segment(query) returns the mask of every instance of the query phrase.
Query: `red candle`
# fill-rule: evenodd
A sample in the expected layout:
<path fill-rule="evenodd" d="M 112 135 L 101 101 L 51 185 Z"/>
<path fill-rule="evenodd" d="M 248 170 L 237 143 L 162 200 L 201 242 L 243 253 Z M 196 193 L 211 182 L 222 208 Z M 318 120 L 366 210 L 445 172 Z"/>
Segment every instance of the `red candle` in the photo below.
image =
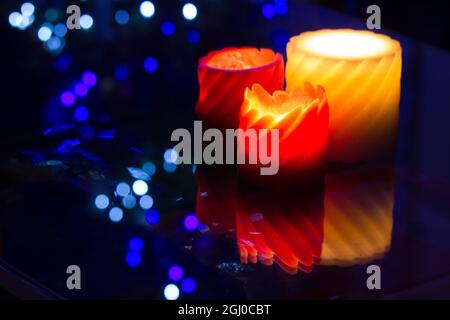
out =
<path fill-rule="evenodd" d="M 284 64 L 283 57 L 269 49 L 259 49 L 251 47 L 244 47 L 240 48 L 227 48 L 220 50 L 211 52 L 200 59 L 198 69 L 199 93 L 198 101 L 196 105 L 196 113 L 198 118 L 203 121 L 205 127 L 223 129 L 234 129 L 238 127 L 239 121 L 239 113 L 242 103 L 245 89 L 252 86 L 254 83 L 258 83 L 270 93 L 276 90 L 281 90 L 284 86 Z"/>
<path fill-rule="evenodd" d="M 295 89 L 289 92 L 279 91 L 270 94 L 258 84 L 253 85 L 251 89 L 246 89 L 240 116 L 240 128 L 246 130 L 252 128 L 258 130 L 267 129 L 269 133 L 264 139 L 270 143 L 270 129 L 278 129 L 279 141 L 279 170 L 277 174 L 272 176 L 261 176 L 261 164 L 245 164 L 239 168 L 241 175 L 248 176 L 262 180 L 269 178 L 275 181 L 279 179 L 284 181 L 288 180 L 296 183 L 300 182 L 299 177 L 307 179 L 316 178 L 318 171 L 322 173 L 325 165 L 328 137 L 328 127 L 329 113 L 328 104 L 324 89 L 319 86 L 315 88 L 306 82 L 303 90 Z M 239 152 L 244 153 L 248 160 L 250 152 L 257 152 L 254 146 L 260 143 L 251 145 L 245 141 L 240 141 Z M 257 139 L 262 138 L 259 133 Z"/>

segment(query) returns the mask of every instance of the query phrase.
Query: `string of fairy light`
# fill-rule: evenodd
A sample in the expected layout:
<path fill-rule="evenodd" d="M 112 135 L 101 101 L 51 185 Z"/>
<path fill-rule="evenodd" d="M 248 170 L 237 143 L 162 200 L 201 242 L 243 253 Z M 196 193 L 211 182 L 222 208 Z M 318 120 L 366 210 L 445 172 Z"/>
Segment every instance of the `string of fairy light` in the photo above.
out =
<path fill-rule="evenodd" d="M 65 37 L 68 32 L 65 22 L 66 16 L 60 12 L 55 8 L 49 8 L 45 10 L 43 17 L 44 21 L 34 30 L 37 39 L 42 42 L 45 49 L 55 54 L 59 54 L 65 46 Z M 9 14 L 8 19 L 10 26 L 22 30 L 28 29 L 35 23 L 36 17 L 36 7 L 30 2 L 25 2 L 20 7 L 18 11 L 14 11 Z M 260 7 L 262 16 L 266 19 L 271 19 L 277 15 L 283 15 L 287 13 L 288 9 L 287 0 L 264 1 Z M 154 3 L 150 1 L 142 1 L 136 8 L 143 19 L 150 19 L 157 14 L 157 9 Z M 199 11 L 196 5 L 192 3 L 183 3 L 180 9 L 181 14 L 186 21 L 192 21 L 197 18 Z M 123 26 L 129 24 L 131 17 L 130 12 L 124 9 L 117 9 L 113 14 L 113 18 L 116 23 Z M 94 17 L 88 13 L 83 13 L 80 17 L 80 26 L 82 30 L 87 31 L 93 28 L 95 24 Z M 167 36 L 171 36 L 175 31 L 175 25 L 173 21 L 167 20 L 163 20 L 160 27 L 162 33 Z M 194 44 L 200 42 L 200 32 L 194 28 L 187 31 L 187 38 L 188 42 Z"/>
<path fill-rule="evenodd" d="M 150 160 L 137 167 L 127 167 L 130 179 L 115 182 L 115 189 L 94 195 L 93 205 L 100 213 L 104 213 L 113 224 L 120 223 L 126 216 L 128 211 L 137 209 L 145 211 L 145 222 L 152 228 L 158 225 L 161 215 L 155 208 L 156 197 L 152 193 L 152 178 L 157 172 L 157 166 Z M 24 2 L 8 15 L 9 26 L 19 30 L 31 32 L 37 41 L 42 43 L 43 48 L 55 56 L 54 65 L 56 70 L 62 72 L 67 70 L 72 63 L 72 55 L 64 50 L 70 30 L 66 26 L 67 15 L 63 9 L 54 7 L 42 8 L 37 7 L 31 2 Z M 79 75 L 77 80 L 72 82 L 60 91 L 59 95 L 55 100 L 59 108 L 71 112 L 74 121 L 80 126 L 80 139 L 93 139 L 96 130 L 89 124 L 91 113 L 85 99 L 91 91 L 95 91 L 100 78 L 93 70 L 85 70 Z M 197 285 L 193 278 L 186 276 L 187 272 L 179 264 L 172 264 L 167 269 L 167 282 L 162 292 L 167 300 L 177 300 L 182 293 L 189 294 L 195 291 Z M 120 27 L 129 26 L 138 19 L 145 22 L 158 16 L 158 4 L 151 1 L 142 1 L 131 8 L 117 8 L 113 10 L 111 18 Z M 129 241 L 125 256 L 125 262 L 131 268 L 138 268 L 143 258 L 141 253 L 145 244 L 143 238 L 133 237 Z M 260 13 L 264 19 L 271 19 L 277 16 L 286 14 L 288 7 L 286 0 L 258 1 Z M 188 2 L 180 4 L 178 11 L 187 24 L 196 20 L 201 12 L 195 4 Z M 171 148 L 164 151 L 162 169 L 170 175 L 176 171 L 178 154 Z M 91 12 L 83 10 L 79 22 L 82 33 L 88 33 L 96 27 L 96 18 Z M 185 232 L 194 232 L 202 226 L 194 213 L 186 213 L 182 222 Z M 177 32 L 175 22 L 168 19 L 160 20 L 159 31 L 168 38 Z M 158 60 L 152 56 L 148 56 L 143 59 L 142 66 L 145 73 L 152 74 L 159 70 Z M 126 64 L 117 64 L 114 69 L 114 78 L 118 81 L 127 81 L 130 70 Z M 187 43 L 194 45 L 201 41 L 201 32 L 192 26 L 186 32 Z M 43 135 L 51 135 L 73 126 L 65 124 L 46 129 Z M 76 139 L 62 141 L 59 148 L 62 150 L 81 143 Z M 98 139 L 111 139 L 114 135 L 114 130 L 105 130 L 97 134 Z M 285 37 L 277 35 L 283 42 Z M 207 196 L 206 192 L 201 196 Z"/>

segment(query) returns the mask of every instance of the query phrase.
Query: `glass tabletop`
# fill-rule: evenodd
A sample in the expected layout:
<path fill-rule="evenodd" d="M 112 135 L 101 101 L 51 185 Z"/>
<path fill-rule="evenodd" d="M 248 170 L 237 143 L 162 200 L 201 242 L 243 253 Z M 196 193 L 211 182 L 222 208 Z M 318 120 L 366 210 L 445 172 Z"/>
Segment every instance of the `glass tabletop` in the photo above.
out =
<path fill-rule="evenodd" d="M 42 108 L 41 130 L 0 138 L 0 286 L 17 297 L 55 299 L 165 299 L 172 283 L 180 289 L 180 299 L 266 299 L 433 298 L 450 297 L 450 173 L 449 110 L 450 52 L 388 30 L 388 34 L 399 40 L 403 50 L 403 71 L 396 162 L 389 163 L 330 164 L 314 184 L 301 182 L 287 186 L 250 186 L 240 179 L 234 166 L 218 167 L 177 165 L 170 162 L 170 133 L 176 128 L 191 128 L 194 120 L 194 106 L 198 90 L 195 74 L 199 52 L 190 49 L 185 51 L 163 48 L 168 53 L 159 60 L 158 78 L 130 71 L 130 82 L 115 81 L 113 74 L 120 57 L 116 52 L 103 55 L 97 67 L 97 85 L 92 88 L 85 102 L 91 107 L 89 123 L 66 122 L 66 109 L 61 109 L 55 93 Z M 366 28 L 364 22 L 311 3 L 292 3 L 288 18 L 273 22 L 277 39 L 315 28 Z M 368 290 L 368 266 L 379 266 L 382 290 Z M 68 266 L 78 266 L 81 271 L 81 290 L 68 289 Z M 243 34 L 252 33 L 252 45 L 266 45 L 267 32 L 256 23 Z M 19 109 L 14 124 L 30 121 L 30 115 L 23 119 Z M 211 49 L 227 43 L 209 42 Z M 110 52 L 106 44 L 101 49 Z"/>

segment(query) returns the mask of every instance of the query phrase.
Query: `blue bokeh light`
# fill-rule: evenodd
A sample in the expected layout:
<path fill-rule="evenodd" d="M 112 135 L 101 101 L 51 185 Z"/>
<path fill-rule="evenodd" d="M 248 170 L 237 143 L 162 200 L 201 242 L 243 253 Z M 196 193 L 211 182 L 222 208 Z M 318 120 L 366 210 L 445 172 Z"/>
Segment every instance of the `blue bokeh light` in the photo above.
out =
<path fill-rule="evenodd" d="M 157 224 L 158 223 L 160 219 L 160 215 L 158 211 L 154 210 L 150 210 L 146 212 L 146 217 L 145 217 L 148 224 L 153 225 Z"/>
<path fill-rule="evenodd" d="M 133 195 L 129 194 L 122 198 L 122 205 L 127 209 L 131 209 L 135 207 L 136 205 L 137 200 L 136 199 Z"/>
<path fill-rule="evenodd" d="M 129 251 L 126 256 L 126 262 L 128 266 L 133 267 L 137 267 L 141 262 L 141 255 L 139 251 Z"/>
<path fill-rule="evenodd" d="M 116 187 L 116 191 L 119 196 L 123 197 L 129 194 L 131 190 L 130 186 L 125 182 L 120 182 Z"/>
<path fill-rule="evenodd" d="M 49 50 L 53 52 L 57 51 L 61 49 L 63 45 L 63 42 L 59 37 L 55 36 L 51 36 L 49 40 L 48 40 L 46 44 Z"/>
<path fill-rule="evenodd" d="M 137 237 L 132 237 L 129 242 L 129 246 L 130 250 L 135 251 L 140 251 L 142 250 L 144 246 L 144 242 L 141 238 Z"/>
<path fill-rule="evenodd" d="M 67 33 L 67 28 L 65 24 L 61 23 L 57 23 L 54 28 L 54 33 L 59 37 L 64 37 Z"/>
<path fill-rule="evenodd" d="M 127 11 L 123 10 L 118 10 L 115 14 L 115 20 L 118 24 L 123 25 L 127 24 L 129 20 L 129 15 Z"/>
<path fill-rule="evenodd" d="M 274 5 L 270 4 L 271 3 L 266 3 L 261 7 L 261 11 L 264 18 L 269 19 L 270 19 L 275 16 L 275 9 Z"/>
<path fill-rule="evenodd" d="M 161 28 L 161 32 L 166 36 L 171 36 L 175 31 L 175 25 L 170 21 L 166 21 L 162 23 Z"/>
<path fill-rule="evenodd" d="M 109 199 L 106 195 L 102 194 L 99 194 L 95 199 L 95 206 L 100 210 L 106 209 L 109 205 Z"/>
<path fill-rule="evenodd" d="M 288 9 L 288 5 L 286 1 L 287 0 L 276 0 L 275 3 L 275 12 L 280 15 L 283 15 L 287 13 Z"/>
<path fill-rule="evenodd" d="M 177 168 L 177 165 L 175 163 L 171 163 L 164 161 L 163 166 L 163 168 L 166 172 L 171 173 L 175 172 Z"/>
<path fill-rule="evenodd" d="M 123 216 L 123 211 L 121 208 L 117 207 L 114 207 L 110 209 L 109 213 L 109 217 L 112 222 L 118 222 L 122 220 Z"/>
<path fill-rule="evenodd" d="M 151 73 L 155 72 L 156 71 L 158 66 L 158 62 L 155 58 L 151 57 L 147 57 L 144 62 L 144 68 L 146 72 Z"/>
<path fill-rule="evenodd" d="M 148 195 L 143 195 L 139 200 L 139 204 L 141 208 L 146 210 L 150 209 L 153 205 L 153 201 L 154 202 L 152 197 Z"/>
<path fill-rule="evenodd" d="M 142 168 L 145 172 L 151 176 L 155 174 L 156 171 L 156 167 L 154 163 L 152 162 L 145 162 Z"/>
<path fill-rule="evenodd" d="M 190 293 L 191 293 L 195 290 L 196 286 L 196 282 L 191 278 L 184 278 L 181 283 L 181 287 L 182 291 L 189 294 Z"/>
<path fill-rule="evenodd" d="M 89 110 L 87 107 L 83 106 L 79 106 L 75 108 L 74 112 L 74 116 L 75 120 L 79 122 L 86 122 L 89 116 Z"/>
<path fill-rule="evenodd" d="M 198 30 L 192 29 L 193 30 L 189 30 L 187 34 L 187 38 L 188 42 L 192 44 L 196 44 L 200 42 L 200 32 Z"/>

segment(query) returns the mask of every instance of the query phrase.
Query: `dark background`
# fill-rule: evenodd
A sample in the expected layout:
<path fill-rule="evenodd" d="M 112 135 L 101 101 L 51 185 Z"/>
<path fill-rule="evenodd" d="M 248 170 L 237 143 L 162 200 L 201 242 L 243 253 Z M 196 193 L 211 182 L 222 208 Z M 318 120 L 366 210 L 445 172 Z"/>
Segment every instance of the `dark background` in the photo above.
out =
<path fill-rule="evenodd" d="M 113 226 L 78 213 L 92 211 L 92 197 L 98 190 L 86 177 L 95 169 L 106 177 L 104 182 L 111 185 L 124 177 L 125 166 L 141 164 L 148 158 L 161 160 L 162 151 L 170 145 L 170 133 L 176 128 L 192 126 L 198 89 L 196 71 L 198 59 L 209 51 L 225 47 L 246 45 L 272 48 L 284 54 L 286 42 L 292 36 L 308 30 L 343 27 L 366 29 L 367 5 L 379 4 L 382 14 L 382 32 L 400 40 L 403 51 L 403 66 L 397 163 L 408 183 L 400 184 L 395 200 L 404 215 L 397 216 L 395 226 L 406 229 L 407 241 L 396 245 L 404 251 L 395 251 L 389 265 L 407 265 L 408 272 L 402 280 L 413 285 L 418 278 L 428 280 L 449 272 L 437 262 L 447 260 L 433 253 L 448 250 L 448 238 L 450 186 L 450 89 L 450 4 L 446 1 L 288 1 L 288 13 L 265 20 L 261 13 L 261 6 L 270 1 L 254 0 L 225 0 L 191 1 L 197 5 L 199 12 L 195 21 L 186 22 L 180 13 L 183 1 L 153 1 L 157 10 L 155 16 L 147 20 L 138 13 L 139 1 L 36 1 L 36 22 L 23 32 L 8 25 L 8 13 L 20 10 L 21 1 L 0 1 L 1 80 L 0 96 L 2 104 L 0 122 L 1 208 L 7 219 L 0 221 L 0 245 L 10 239 L 9 251 L 1 257 L 31 268 L 29 261 L 40 261 L 39 248 L 35 250 L 33 236 L 40 239 L 43 250 L 49 259 L 38 266 L 38 279 L 61 285 L 46 263 L 67 263 L 73 254 L 79 254 L 94 270 L 89 278 L 96 280 L 103 271 L 102 266 L 114 262 L 130 235 L 137 233 L 162 246 L 166 254 L 181 256 L 191 268 L 198 279 L 209 285 L 208 290 L 198 292 L 197 299 L 227 288 L 237 297 L 244 295 L 241 287 L 212 268 L 207 269 L 192 256 L 173 249 L 181 233 L 170 226 L 166 227 L 169 240 L 143 230 L 131 232 L 128 224 Z M 45 8 L 54 7 L 62 12 L 70 4 L 76 4 L 94 17 L 94 27 L 89 30 L 69 31 L 65 37 L 66 45 L 60 53 L 47 52 L 35 34 L 44 20 Z M 98 83 L 81 102 L 91 110 L 88 122 L 80 125 L 73 118 L 73 109 L 62 108 L 58 95 L 77 81 L 85 70 L 96 71 Z M 167 258 L 161 254 L 147 271 L 155 277 L 148 278 L 144 271 L 130 276 L 126 265 L 118 264 L 111 272 L 120 282 L 116 289 L 122 295 L 128 294 L 125 290 L 139 288 L 143 277 L 151 280 L 144 289 L 147 296 L 158 296 L 162 285 L 160 265 Z M 266 294 L 289 294 L 302 287 L 306 296 L 315 284 L 298 276 L 297 283 L 281 272 L 258 265 L 254 283 L 264 284 L 267 276 L 273 276 L 274 285 L 282 284 Z M 181 175 L 157 183 L 195 194 L 194 179 L 188 167 Z M 42 161 L 60 159 L 68 166 L 61 172 L 43 172 L 37 168 Z M 77 153 L 57 151 L 61 142 L 67 139 L 79 139 L 81 143 Z M 105 130 L 116 130 L 113 139 L 86 137 L 81 134 L 86 125 L 97 134 Z M 126 9 L 130 14 L 130 22 L 123 27 L 115 23 L 113 17 L 117 9 Z M 161 23 L 168 18 L 175 24 L 175 33 L 169 37 L 163 35 L 160 29 Z M 143 62 L 149 56 L 156 58 L 159 65 L 155 73 L 144 72 Z M 43 136 L 45 130 L 71 124 L 70 129 L 54 136 Z M 126 81 L 115 78 L 116 66 L 125 66 L 129 72 Z M 225 241 L 218 246 L 228 258 L 229 251 L 235 254 L 235 244 Z M 187 32 L 194 29 L 200 33 L 200 41 L 194 44 L 187 42 Z M 70 59 L 68 68 L 61 70 L 55 67 L 62 57 Z M 104 258 L 99 262 L 92 258 L 91 249 Z M 108 295 L 107 291 L 94 288 L 96 296 Z M 173 211 L 173 199 L 162 210 Z M 80 245 L 78 228 L 86 231 Z M 48 237 L 39 238 L 41 229 L 48 230 Z M 60 247 L 55 238 L 67 239 Z M 57 21 L 66 22 L 63 13 Z M 22 238 L 19 234 L 27 234 L 32 239 Z M 262 293 L 257 286 L 253 293 Z M 34 208 L 28 208 L 25 198 Z M 285 290 L 287 283 L 293 291 Z M 320 273 L 314 276 L 321 282 Z"/>

